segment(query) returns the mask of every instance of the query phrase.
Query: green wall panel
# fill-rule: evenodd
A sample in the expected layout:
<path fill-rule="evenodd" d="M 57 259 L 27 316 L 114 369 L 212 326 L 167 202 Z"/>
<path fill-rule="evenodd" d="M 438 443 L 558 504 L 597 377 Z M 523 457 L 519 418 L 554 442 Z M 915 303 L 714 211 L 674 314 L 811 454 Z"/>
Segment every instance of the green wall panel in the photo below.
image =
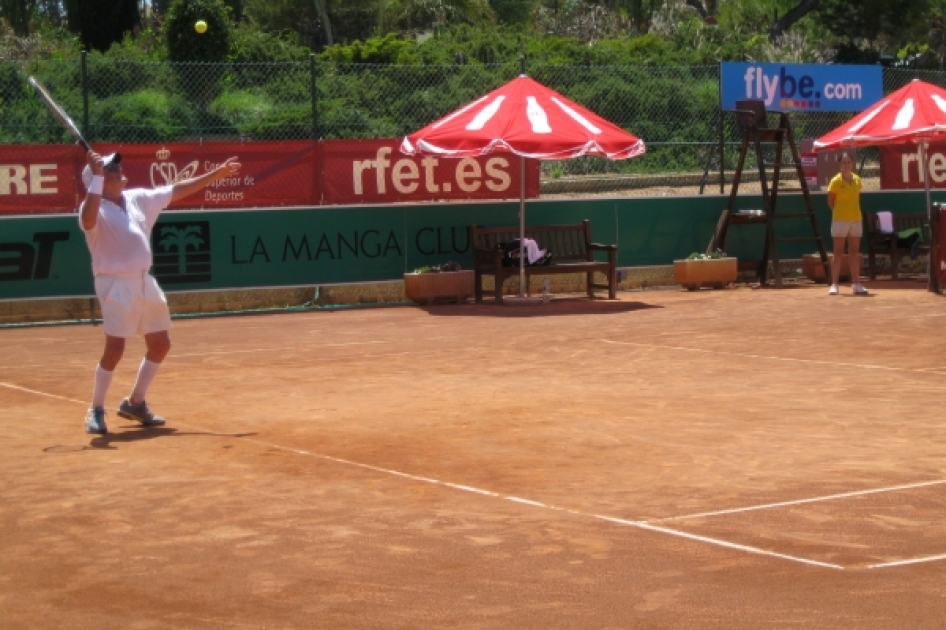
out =
<path fill-rule="evenodd" d="M 473 266 L 467 229 L 471 223 L 489 226 L 518 225 L 519 201 L 500 202 L 310 208 L 239 211 L 165 212 L 155 227 L 152 241 L 155 258 L 154 274 L 167 291 L 331 284 L 393 280 L 418 267 L 454 260 L 466 268 Z M 527 224 L 564 224 L 590 219 L 594 241 L 617 244 L 619 267 L 669 265 L 675 259 L 705 250 L 728 198 L 723 195 L 687 197 L 553 200 L 538 200 L 527 203 Z M 76 215 L 0 218 L 0 300 L 93 295 L 91 263 Z M 862 207 L 870 211 L 916 212 L 925 207 L 923 191 L 864 193 Z M 726 245 L 727 253 L 743 260 L 761 259 L 764 226 L 731 226 Z M 777 225 L 779 236 L 803 236 L 811 234 L 808 220 L 785 220 Z M 823 192 L 813 196 L 822 235 L 829 237 L 830 215 Z M 796 258 L 815 249 L 813 244 L 783 244 L 778 251 L 782 258 Z M 788 195 L 779 200 L 779 212 L 801 212 L 804 208 L 800 195 Z M 761 208 L 760 196 L 739 196 L 737 209 Z M 946 192 L 936 192 L 933 200 L 946 199 Z"/>

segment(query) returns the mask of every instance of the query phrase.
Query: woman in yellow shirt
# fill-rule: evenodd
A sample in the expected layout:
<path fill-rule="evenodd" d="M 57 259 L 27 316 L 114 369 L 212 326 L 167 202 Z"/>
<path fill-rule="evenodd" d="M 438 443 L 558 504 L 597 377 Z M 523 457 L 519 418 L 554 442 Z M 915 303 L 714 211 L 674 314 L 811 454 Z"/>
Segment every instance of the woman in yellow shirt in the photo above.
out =
<path fill-rule="evenodd" d="M 854 161 L 852 156 L 846 152 L 841 155 L 841 172 L 829 182 L 827 202 L 832 211 L 833 258 L 831 267 L 832 279 L 829 295 L 837 295 L 839 291 L 839 283 L 845 240 L 848 246 L 848 267 L 851 273 L 852 287 L 854 295 L 868 295 L 868 291 L 859 281 L 861 260 L 859 250 L 863 229 L 860 201 L 860 194 L 862 187 L 861 178 L 853 172 Z"/>

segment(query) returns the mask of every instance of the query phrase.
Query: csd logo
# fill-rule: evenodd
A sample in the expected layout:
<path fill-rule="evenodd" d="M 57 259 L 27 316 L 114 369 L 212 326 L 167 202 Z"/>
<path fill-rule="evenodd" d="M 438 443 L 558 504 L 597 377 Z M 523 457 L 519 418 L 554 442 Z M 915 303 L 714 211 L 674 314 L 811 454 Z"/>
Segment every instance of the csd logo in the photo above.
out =
<path fill-rule="evenodd" d="M 199 161 L 195 160 L 188 164 L 183 169 L 179 170 L 174 162 L 167 161 L 170 156 L 170 151 L 164 147 L 155 153 L 159 161 L 151 163 L 150 172 L 150 176 L 151 182 L 154 187 L 170 185 L 192 177 L 195 175 L 199 165 Z"/>

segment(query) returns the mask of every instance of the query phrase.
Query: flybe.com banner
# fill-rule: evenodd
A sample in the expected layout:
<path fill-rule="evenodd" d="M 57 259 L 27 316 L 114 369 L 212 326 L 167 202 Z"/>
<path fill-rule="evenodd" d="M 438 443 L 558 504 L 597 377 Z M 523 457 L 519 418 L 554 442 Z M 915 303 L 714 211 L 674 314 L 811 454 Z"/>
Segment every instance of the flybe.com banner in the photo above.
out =
<path fill-rule="evenodd" d="M 737 100 L 751 99 L 764 100 L 767 110 L 788 112 L 797 111 L 836 111 L 859 112 L 883 98 L 882 68 L 878 66 L 760 63 L 746 63 L 724 62 L 721 66 L 721 107 L 725 112 L 735 109 Z"/>

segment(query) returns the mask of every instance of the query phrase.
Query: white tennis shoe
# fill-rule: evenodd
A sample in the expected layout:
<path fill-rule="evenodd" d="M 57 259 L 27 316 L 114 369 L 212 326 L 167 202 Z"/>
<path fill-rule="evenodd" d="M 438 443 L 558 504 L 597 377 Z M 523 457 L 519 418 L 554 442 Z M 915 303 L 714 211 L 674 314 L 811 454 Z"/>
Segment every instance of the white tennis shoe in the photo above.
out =
<path fill-rule="evenodd" d="M 107 428 L 105 419 L 106 415 L 104 408 L 100 407 L 89 408 L 86 416 L 85 425 L 86 432 L 92 434 L 103 434 L 107 433 Z"/>

